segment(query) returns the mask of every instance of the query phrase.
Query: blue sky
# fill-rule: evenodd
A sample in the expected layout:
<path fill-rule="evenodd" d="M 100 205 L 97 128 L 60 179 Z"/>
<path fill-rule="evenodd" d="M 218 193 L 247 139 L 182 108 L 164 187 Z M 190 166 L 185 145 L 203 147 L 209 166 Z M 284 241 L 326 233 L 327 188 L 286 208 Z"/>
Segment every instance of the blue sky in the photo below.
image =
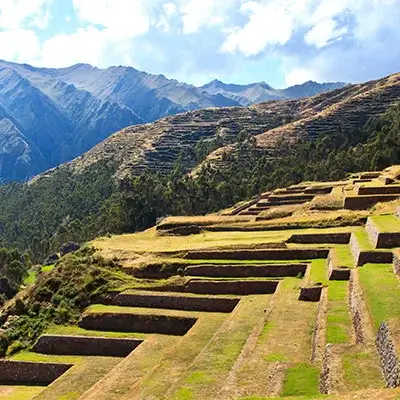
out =
<path fill-rule="evenodd" d="M 0 0 L 0 59 L 28 63 L 36 66 L 63 67 L 79 63 L 88 63 L 103 68 L 113 65 L 127 65 L 152 73 L 162 73 L 168 77 L 199 85 L 214 79 L 235 83 L 265 81 L 275 87 L 283 87 L 309 80 L 358 82 L 372 79 L 400 71 L 400 0 Z"/>

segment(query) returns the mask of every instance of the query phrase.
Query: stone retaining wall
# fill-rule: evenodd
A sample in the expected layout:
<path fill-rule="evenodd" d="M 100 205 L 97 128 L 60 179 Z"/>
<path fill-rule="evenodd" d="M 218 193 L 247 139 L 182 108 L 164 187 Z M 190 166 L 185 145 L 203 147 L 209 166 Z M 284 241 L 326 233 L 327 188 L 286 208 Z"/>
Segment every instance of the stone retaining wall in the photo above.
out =
<path fill-rule="evenodd" d="M 330 394 L 332 385 L 332 379 L 330 367 L 332 351 L 331 346 L 330 344 L 327 344 L 325 349 L 320 376 L 320 382 L 319 389 L 322 394 Z"/>
<path fill-rule="evenodd" d="M 20 361 L 0 360 L 0 384 L 5 385 L 34 385 L 47 386 L 58 378 L 74 365 L 70 364 L 46 363 L 26 362 Z"/>
<path fill-rule="evenodd" d="M 231 211 L 230 215 L 233 216 L 239 214 L 240 212 L 245 210 L 250 207 L 256 204 L 261 198 L 261 197 L 258 198 L 251 201 L 247 202 L 244 204 L 236 208 L 232 211 Z"/>
<path fill-rule="evenodd" d="M 193 280 L 188 283 L 186 290 L 189 292 L 199 294 L 235 294 L 239 295 L 262 294 L 273 294 L 278 286 L 279 281 L 258 281 L 254 280 L 236 281 L 220 280 L 222 281 L 202 280 Z"/>
<path fill-rule="evenodd" d="M 232 312 L 240 300 L 239 298 L 226 298 L 204 297 L 197 297 L 185 296 L 154 294 L 149 295 L 137 294 L 119 294 L 113 299 L 113 304 L 121 306 L 140 307 L 166 309 L 175 309 L 189 311 L 214 312 Z"/>
<path fill-rule="evenodd" d="M 400 232 L 380 232 L 378 228 L 373 221 L 372 218 L 368 218 L 368 220 L 365 228 L 368 233 L 369 237 L 375 248 L 391 248 L 400 246 Z"/>
<path fill-rule="evenodd" d="M 323 287 L 321 286 L 318 286 L 314 287 L 305 287 L 300 289 L 300 293 L 299 298 L 300 301 L 313 302 L 319 302 L 321 295 L 321 294 Z"/>
<path fill-rule="evenodd" d="M 380 186 L 367 187 L 363 186 L 359 187 L 358 191 L 358 195 L 370 195 L 391 194 L 400 194 L 400 185 L 395 185 L 393 186 L 389 185 L 385 185 L 387 186 L 383 186 L 379 187 Z"/>
<path fill-rule="evenodd" d="M 268 249 L 264 250 L 245 250 L 205 251 L 190 251 L 185 254 L 184 259 L 215 259 L 260 260 L 303 260 L 323 258 L 327 258 L 329 250 L 325 249 Z"/>
<path fill-rule="evenodd" d="M 328 274 L 328 279 L 331 280 L 336 280 L 345 281 L 349 280 L 350 276 L 350 269 L 346 267 L 340 267 L 342 266 L 336 264 L 335 250 L 333 248 L 329 253 L 327 260 Z"/>
<path fill-rule="evenodd" d="M 355 260 L 355 266 L 361 266 L 368 263 L 392 263 L 393 259 L 393 253 L 390 251 L 362 251 L 357 240 L 356 236 L 352 233 L 350 240 L 350 248 L 352 253 Z"/>
<path fill-rule="evenodd" d="M 294 234 L 286 241 L 289 243 L 319 244 L 327 243 L 340 244 L 348 244 L 350 239 L 350 233 L 323 233 L 319 234 Z"/>
<path fill-rule="evenodd" d="M 387 202 L 392 201 L 397 199 L 400 195 L 365 195 L 363 196 L 345 197 L 344 202 L 344 208 L 354 210 L 362 210 L 370 208 L 379 202 Z"/>
<path fill-rule="evenodd" d="M 400 386 L 400 367 L 395 345 L 391 336 L 390 328 L 387 323 L 383 322 L 380 326 L 377 334 L 376 343 L 377 348 L 380 358 L 381 364 L 381 368 L 388 388 L 392 388 Z"/>
<path fill-rule="evenodd" d="M 84 315 L 78 323 L 79 327 L 90 330 L 94 330 L 120 332 L 131 332 L 152 333 L 156 333 L 174 335 L 183 335 L 187 333 L 190 328 L 194 325 L 197 320 L 196 318 L 172 316 L 139 314 L 119 313 L 90 313 Z"/>
<path fill-rule="evenodd" d="M 393 268 L 395 273 L 400 276 L 400 250 L 396 249 L 398 250 L 394 250 L 393 255 Z"/>
<path fill-rule="evenodd" d="M 376 226 L 371 218 L 368 218 L 367 222 L 365 226 L 365 229 L 368 235 L 371 242 L 376 249 L 378 243 L 379 237 L 379 230 Z"/>
<path fill-rule="evenodd" d="M 185 275 L 192 276 L 221 277 L 283 277 L 288 276 L 295 277 L 301 274 L 305 274 L 307 268 L 307 264 L 297 264 L 277 265 L 271 264 L 273 265 L 239 265 L 235 266 L 223 265 L 212 265 L 192 266 L 185 268 Z"/>
<path fill-rule="evenodd" d="M 353 271 L 350 278 L 349 287 L 349 306 L 353 324 L 354 331 L 355 333 L 356 343 L 365 343 L 365 334 L 363 328 L 361 313 L 361 309 L 360 302 L 362 301 L 359 297 L 357 287 L 358 283 L 355 276 L 355 271 Z"/>
<path fill-rule="evenodd" d="M 71 336 L 51 335 L 42 335 L 38 340 L 33 347 L 33 351 L 39 353 L 61 355 L 75 355 L 96 356 L 125 357 L 130 354 L 133 350 L 143 342 L 143 340 L 135 339 L 104 338 L 100 337 Z"/>

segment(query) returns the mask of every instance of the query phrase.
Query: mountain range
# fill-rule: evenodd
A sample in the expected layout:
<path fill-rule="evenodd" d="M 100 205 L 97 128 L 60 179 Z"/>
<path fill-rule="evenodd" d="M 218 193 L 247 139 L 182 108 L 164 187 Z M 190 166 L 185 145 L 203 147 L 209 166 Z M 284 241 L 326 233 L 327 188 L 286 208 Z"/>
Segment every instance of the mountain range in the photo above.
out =
<path fill-rule="evenodd" d="M 121 66 L 99 69 L 86 64 L 80 64 L 60 69 L 36 68 L 29 65 L 0 61 L 0 183 L 12 180 L 22 180 L 77 157 L 122 128 L 152 122 L 161 118 L 197 109 L 227 107 L 240 107 L 271 100 L 296 99 L 347 86 L 342 82 L 320 84 L 315 82 L 310 82 L 285 89 L 274 89 L 264 82 L 245 85 L 228 84 L 215 80 L 201 87 L 197 87 L 169 79 L 162 75 L 153 75 L 128 67 Z"/>

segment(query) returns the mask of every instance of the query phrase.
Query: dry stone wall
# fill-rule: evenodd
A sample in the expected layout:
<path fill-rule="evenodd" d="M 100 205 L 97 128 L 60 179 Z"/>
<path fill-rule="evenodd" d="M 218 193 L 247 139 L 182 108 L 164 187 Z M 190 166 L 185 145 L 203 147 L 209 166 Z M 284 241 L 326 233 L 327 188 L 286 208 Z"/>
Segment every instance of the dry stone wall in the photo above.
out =
<path fill-rule="evenodd" d="M 320 299 L 322 290 L 322 286 L 318 286 L 316 287 L 305 287 L 300 289 L 300 293 L 299 298 L 300 301 L 314 302 L 318 302 Z"/>
<path fill-rule="evenodd" d="M 138 294 L 131 294 L 120 294 L 115 297 L 113 301 L 113 304 L 121 306 L 140 307 L 164 309 L 175 309 L 189 311 L 214 312 L 232 312 L 240 300 L 239 298 L 225 298 L 207 297 L 203 296 L 199 297 L 155 294 L 148 295 Z"/>
<path fill-rule="evenodd" d="M 286 241 L 289 243 L 295 243 L 314 244 L 318 243 L 321 244 L 325 243 L 342 244 L 348 244 L 350 239 L 350 233 L 326 233 L 324 234 L 294 234 Z"/>
<path fill-rule="evenodd" d="M 359 187 L 358 192 L 359 195 L 370 195 L 391 194 L 400 194 L 400 185 L 396 185 L 390 186 L 392 185 L 386 185 L 388 186 L 383 186 L 381 187 L 377 186 L 367 187 L 363 186 Z"/>
<path fill-rule="evenodd" d="M 129 354 L 144 341 L 135 339 L 127 339 L 109 338 L 95 337 L 73 336 L 49 335 L 42 335 L 33 347 L 33 351 L 38 353 L 62 355 L 75 355 L 96 356 L 125 357 Z"/>
<path fill-rule="evenodd" d="M 264 250 L 241 250 L 237 251 L 233 250 L 219 251 L 190 251 L 183 257 L 187 259 L 215 259 L 260 260 L 304 260 L 322 258 L 327 258 L 329 250 L 323 249 L 269 249 Z"/>
<path fill-rule="evenodd" d="M 219 281 L 205 280 L 193 280 L 188 283 L 186 290 L 189 292 L 199 294 L 235 294 L 239 295 L 262 294 L 274 294 L 279 282 L 277 281 L 248 280 L 238 281 L 240 280 L 232 281 L 224 280 Z"/>
<path fill-rule="evenodd" d="M 344 204 L 345 209 L 357 210 L 361 210 L 368 209 L 373 206 L 379 202 L 386 202 L 396 200 L 400 195 L 365 195 L 363 196 L 345 197 Z"/>
<path fill-rule="evenodd" d="M 328 344 L 326 346 L 322 364 L 321 372 L 320 377 L 320 384 L 319 388 L 321 393 L 324 394 L 328 394 L 331 392 L 332 382 L 331 370 L 330 368 L 332 352 L 332 345 Z"/>
<path fill-rule="evenodd" d="M 349 287 L 349 306 L 355 334 L 356 343 L 365 343 L 365 334 L 363 328 L 361 309 L 361 304 L 359 303 L 363 300 L 359 297 L 358 282 L 356 277 L 356 273 L 357 272 L 353 271 L 350 278 Z"/>
<path fill-rule="evenodd" d="M 58 378 L 72 367 L 72 364 L 50 363 L 44 363 L 26 362 L 18 361 L 0 360 L 0 384 L 21 385 L 34 385 L 47 386 Z"/>
<path fill-rule="evenodd" d="M 395 345 L 392 338 L 390 329 L 387 323 L 383 322 L 380 326 L 377 334 L 376 343 L 377 348 L 380 358 L 381 364 L 381 368 L 388 388 L 392 388 L 400 386 L 400 368 L 399 361 Z"/>
<path fill-rule="evenodd" d="M 307 264 L 289 264 L 285 265 L 243 265 L 239 266 L 219 265 L 208 265 L 190 266 L 185 269 L 185 275 L 192 276 L 223 277 L 276 277 L 295 276 L 306 273 Z"/>
<path fill-rule="evenodd" d="M 187 333 L 190 328 L 194 325 L 197 320 L 196 318 L 173 316 L 120 313 L 116 314 L 108 313 L 94 313 L 84 315 L 79 322 L 78 325 L 82 328 L 90 330 L 95 330 L 119 332 L 131 332 L 154 333 L 173 335 L 183 335 Z"/>

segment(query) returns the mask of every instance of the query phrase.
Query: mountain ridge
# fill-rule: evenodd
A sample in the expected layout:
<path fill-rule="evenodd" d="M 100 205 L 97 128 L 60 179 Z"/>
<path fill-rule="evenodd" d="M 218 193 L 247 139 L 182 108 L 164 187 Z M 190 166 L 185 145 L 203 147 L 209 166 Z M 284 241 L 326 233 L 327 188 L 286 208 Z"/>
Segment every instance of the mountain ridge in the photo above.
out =
<path fill-rule="evenodd" d="M 126 127 L 154 121 L 168 116 L 205 108 L 235 107 L 247 105 L 267 99 L 285 98 L 287 95 L 273 89 L 264 82 L 241 86 L 241 91 L 236 94 L 225 91 L 206 90 L 167 78 L 163 75 L 151 75 L 131 67 L 113 66 L 106 69 L 97 68 L 87 64 L 78 64 L 64 68 L 38 68 L 25 64 L 12 63 L 0 60 L 0 101 L 3 108 L 0 124 L 3 128 L 0 132 L 0 183 L 12 180 L 24 180 L 77 157 L 114 133 Z M 304 89 L 294 89 L 292 96 L 307 95 Z M 332 87 L 316 84 L 312 90 L 327 90 Z M 227 88 L 232 87 L 222 83 Z"/>

